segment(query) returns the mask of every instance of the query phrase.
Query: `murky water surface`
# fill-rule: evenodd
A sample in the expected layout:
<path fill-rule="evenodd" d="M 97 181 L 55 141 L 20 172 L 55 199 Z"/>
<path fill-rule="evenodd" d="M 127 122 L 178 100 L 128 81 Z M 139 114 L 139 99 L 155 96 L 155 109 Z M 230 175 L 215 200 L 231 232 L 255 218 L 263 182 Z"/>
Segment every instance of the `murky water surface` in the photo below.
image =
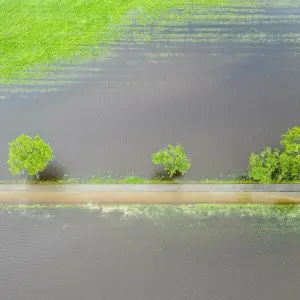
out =
<path fill-rule="evenodd" d="M 42 300 L 62 299 L 66 300 L 97 299 L 152 300 L 181 299 L 237 299 L 250 300 L 270 299 L 275 300 L 290 299 L 300 299 L 299 274 L 300 253 L 299 232 L 280 234 L 275 230 L 262 231 L 269 225 L 267 220 L 230 218 L 213 218 L 197 222 L 188 218 L 174 219 L 162 226 L 145 219 L 128 219 L 122 220 L 119 216 L 101 217 L 100 212 L 91 212 L 80 209 L 44 209 L 17 211 L 1 211 L 0 222 L 0 282 L 1 300 Z"/>
<path fill-rule="evenodd" d="M 261 1 L 264 5 L 257 7 L 200 8 L 180 13 L 181 17 L 176 21 L 170 17 L 145 26 L 135 24 L 124 33 L 124 37 L 114 48 L 110 57 L 76 66 L 65 66 L 47 80 L 31 86 L 0 86 L 0 120 L 6 126 L 0 126 L 1 143 L 0 150 L 0 177 L 4 179 L 10 178 L 7 168 L 7 144 L 21 133 L 33 135 L 38 133 L 51 144 L 56 154 L 57 161 L 63 165 L 65 172 L 72 176 L 88 177 L 108 174 L 125 176 L 132 173 L 149 178 L 155 169 L 152 164 L 150 154 L 172 143 L 179 143 L 185 146 L 193 166 L 188 177 L 195 179 L 201 177 L 217 177 L 222 174 L 245 171 L 250 153 L 260 151 L 267 145 L 277 146 L 282 133 L 290 127 L 299 125 L 300 101 L 300 58 L 299 54 L 300 24 L 300 8 L 294 2 Z M 53 79 L 60 81 L 58 86 Z"/>

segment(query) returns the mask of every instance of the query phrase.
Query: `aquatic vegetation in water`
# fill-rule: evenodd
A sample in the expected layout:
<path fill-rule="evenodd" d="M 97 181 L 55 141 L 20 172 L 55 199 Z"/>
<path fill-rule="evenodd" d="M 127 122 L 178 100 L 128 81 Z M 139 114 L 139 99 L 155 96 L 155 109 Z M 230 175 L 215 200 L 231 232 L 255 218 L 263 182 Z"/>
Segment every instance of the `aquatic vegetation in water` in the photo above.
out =
<path fill-rule="evenodd" d="M 247 204 L 228 205 L 218 204 L 207 204 L 185 205 L 139 205 L 116 205 L 102 206 L 102 213 L 104 216 L 108 216 L 113 213 L 119 213 L 121 217 L 125 219 L 136 218 L 146 218 L 152 220 L 158 225 L 167 226 L 177 220 L 184 218 L 189 218 L 195 222 L 194 224 L 206 220 L 212 220 L 215 218 L 223 218 L 229 220 L 235 217 L 240 219 L 245 218 L 249 218 L 256 221 L 254 226 L 262 233 L 269 231 L 275 231 L 284 233 L 289 232 L 300 232 L 300 206 L 285 204 L 287 205 Z"/>
<path fill-rule="evenodd" d="M 152 219 L 156 219 L 164 216 L 169 218 L 181 215 L 192 217 L 203 218 L 214 216 L 225 216 L 234 215 L 242 217 L 248 216 L 253 217 L 260 217 L 273 218 L 284 221 L 287 218 L 296 218 L 300 217 L 300 206 L 287 204 L 286 205 L 248 204 L 202 204 L 170 205 L 152 205 L 134 204 L 132 205 L 106 205 L 102 206 L 103 213 L 106 214 L 116 211 L 122 212 L 124 216 L 133 216 L 137 217 L 142 216 L 146 216 Z"/>
<path fill-rule="evenodd" d="M 141 204 L 129 205 L 100 205 L 89 203 L 82 205 L 65 205 L 61 204 L 49 205 L 0 205 L 0 210 L 4 213 L 20 212 L 22 216 L 34 215 L 51 216 L 51 209 L 82 209 L 91 212 L 100 213 L 103 219 L 117 214 L 122 220 L 139 219 L 149 219 L 159 226 L 169 226 L 178 223 L 178 227 L 182 224 L 180 220 L 189 219 L 189 224 L 197 225 L 209 220 L 219 219 L 223 219 L 228 221 L 246 218 L 253 221 L 254 226 L 260 233 L 275 232 L 283 233 L 294 232 L 300 233 L 300 205 L 280 204 L 275 205 L 259 204 L 205 204 L 183 205 L 145 205 Z"/>

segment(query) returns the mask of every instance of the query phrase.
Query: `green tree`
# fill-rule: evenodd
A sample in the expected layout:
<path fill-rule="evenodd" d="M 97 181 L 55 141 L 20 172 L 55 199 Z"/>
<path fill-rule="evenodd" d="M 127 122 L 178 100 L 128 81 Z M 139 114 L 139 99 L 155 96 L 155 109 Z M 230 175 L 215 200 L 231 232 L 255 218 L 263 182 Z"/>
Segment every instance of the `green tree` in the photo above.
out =
<path fill-rule="evenodd" d="M 9 167 L 9 170 L 13 176 L 14 175 L 20 174 L 27 170 L 29 175 L 36 175 L 40 172 L 44 170 L 48 164 L 54 157 L 53 151 L 48 143 L 41 139 L 42 138 L 38 135 L 32 139 L 30 136 L 22 134 L 9 144 L 9 158 L 7 162 Z"/>
<path fill-rule="evenodd" d="M 186 174 L 189 169 L 190 169 L 191 165 L 185 152 L 183 147 L 179 145 L 175 146 L 171 145 L 169 145 L 167 149 L 163 149 L 154 154 L 152 154 L 152 160 L 154 164 L 159 165 L 159 164 L 163 165 L 165 169 L 168 173 L 170 177 L 170 178 L 174 175 L 178 173 L 183 175 Z"/>

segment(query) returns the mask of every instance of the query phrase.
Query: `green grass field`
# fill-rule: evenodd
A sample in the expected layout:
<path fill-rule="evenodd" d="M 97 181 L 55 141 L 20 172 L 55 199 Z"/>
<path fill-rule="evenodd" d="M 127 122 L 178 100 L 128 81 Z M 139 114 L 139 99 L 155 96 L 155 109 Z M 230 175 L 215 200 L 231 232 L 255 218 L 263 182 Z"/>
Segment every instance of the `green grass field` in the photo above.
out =
<path fill-rule="evenodd" d="M 112 0 L 14 0 L 0 0 L 0 83 L 23 83 L 30 79 L 46 77 L 48 73 L 54 70 L 54 65 L 63 62 L 75 62 L 92 58 L 108 52 L 107 46 L 112 45 L 121 38 L 124 33 L 121 29 L 132 22 L 129 12 L 140 8 L 141 13 L 138 17 L 140 24 L 148 24 L 164 16 L 172 16 L 172 20 L 177 17 L 167 12 L 171 9 L 193 7 L 235 5 L 242 1 L 234 0 Z"/>

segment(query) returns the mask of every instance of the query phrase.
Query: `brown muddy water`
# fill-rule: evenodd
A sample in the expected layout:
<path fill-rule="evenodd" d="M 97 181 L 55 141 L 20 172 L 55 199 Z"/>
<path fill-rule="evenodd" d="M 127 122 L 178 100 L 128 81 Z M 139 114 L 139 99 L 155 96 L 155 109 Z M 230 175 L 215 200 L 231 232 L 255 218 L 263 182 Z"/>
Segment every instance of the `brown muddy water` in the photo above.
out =
<path fill-rule="evenodd" d="M 284 6 L 275 8 L 270 5 L 268 7 L 250 8 L 225 8 L 216 12 L 217 19 L 203 18 L 203 12 L 194 12 L 194 19 L 180 25 L 168 24 L 156 29 L 154 25 L 142 29 L 152 35 L 150 43 L 138 42 L 136 31 L 142 27 L 131 28 L 115 48 L 112 56 L 104 60 L 89 62 L 77 67 L 68 65 L 65 72 L 60 73 L 61 85 L 51 84 L 52 78 L 38 85 L 26 86 L 2 86 L 0 90 L 0 134 L 1 138 L 0 153 L 0 179 L 11 179 L 6 165 L 8 148 L 8 143 L 22 133 L 31 135 L 39 134 L 50 143 L 63 170 L 72 177 L 89 177 L 99 175 L 125 176 L 134 173 L 139 176 L 150 178 L 156 169 L 152 164 L 150 154 L 172 143 L 184 144 L 193 166 L 186 178 L 191 179 L 225 176 L 233 172 L 243 172 L 247 169 L 249 153 L 261 151 L 266 145 L 278 146 L 281 134 L 289 128 L 300 124 L 300 62 L 299 49 L 300 27 L 300 9 Z"/>
<path fill-rule="evenodd" d="M 0 282 L 1 300 L 50 300 L 54 299 L 75 300 L 88 299 L 125 300 L 206 299 L 217 300 L 221 299 L 266 300 L 299 299 L 300 288 L 299 283 L 300 244 L 298 232 L 284 234 L 271 230 L 264 233 L 263 228 L 270 226 L 270 221 L 254 219 L 226 218 L 213 218 L 197 222 L 188 218 L 174 219 L 162 225 L 146 219 L 123 219 L 116 215 L 102 217 L 99 212 L 91 212 L 80 209 L 55 208 L 18 211 L 1 211 L 0 228 Z M 260 223 L 260 227 L 254 226 Z"/>

